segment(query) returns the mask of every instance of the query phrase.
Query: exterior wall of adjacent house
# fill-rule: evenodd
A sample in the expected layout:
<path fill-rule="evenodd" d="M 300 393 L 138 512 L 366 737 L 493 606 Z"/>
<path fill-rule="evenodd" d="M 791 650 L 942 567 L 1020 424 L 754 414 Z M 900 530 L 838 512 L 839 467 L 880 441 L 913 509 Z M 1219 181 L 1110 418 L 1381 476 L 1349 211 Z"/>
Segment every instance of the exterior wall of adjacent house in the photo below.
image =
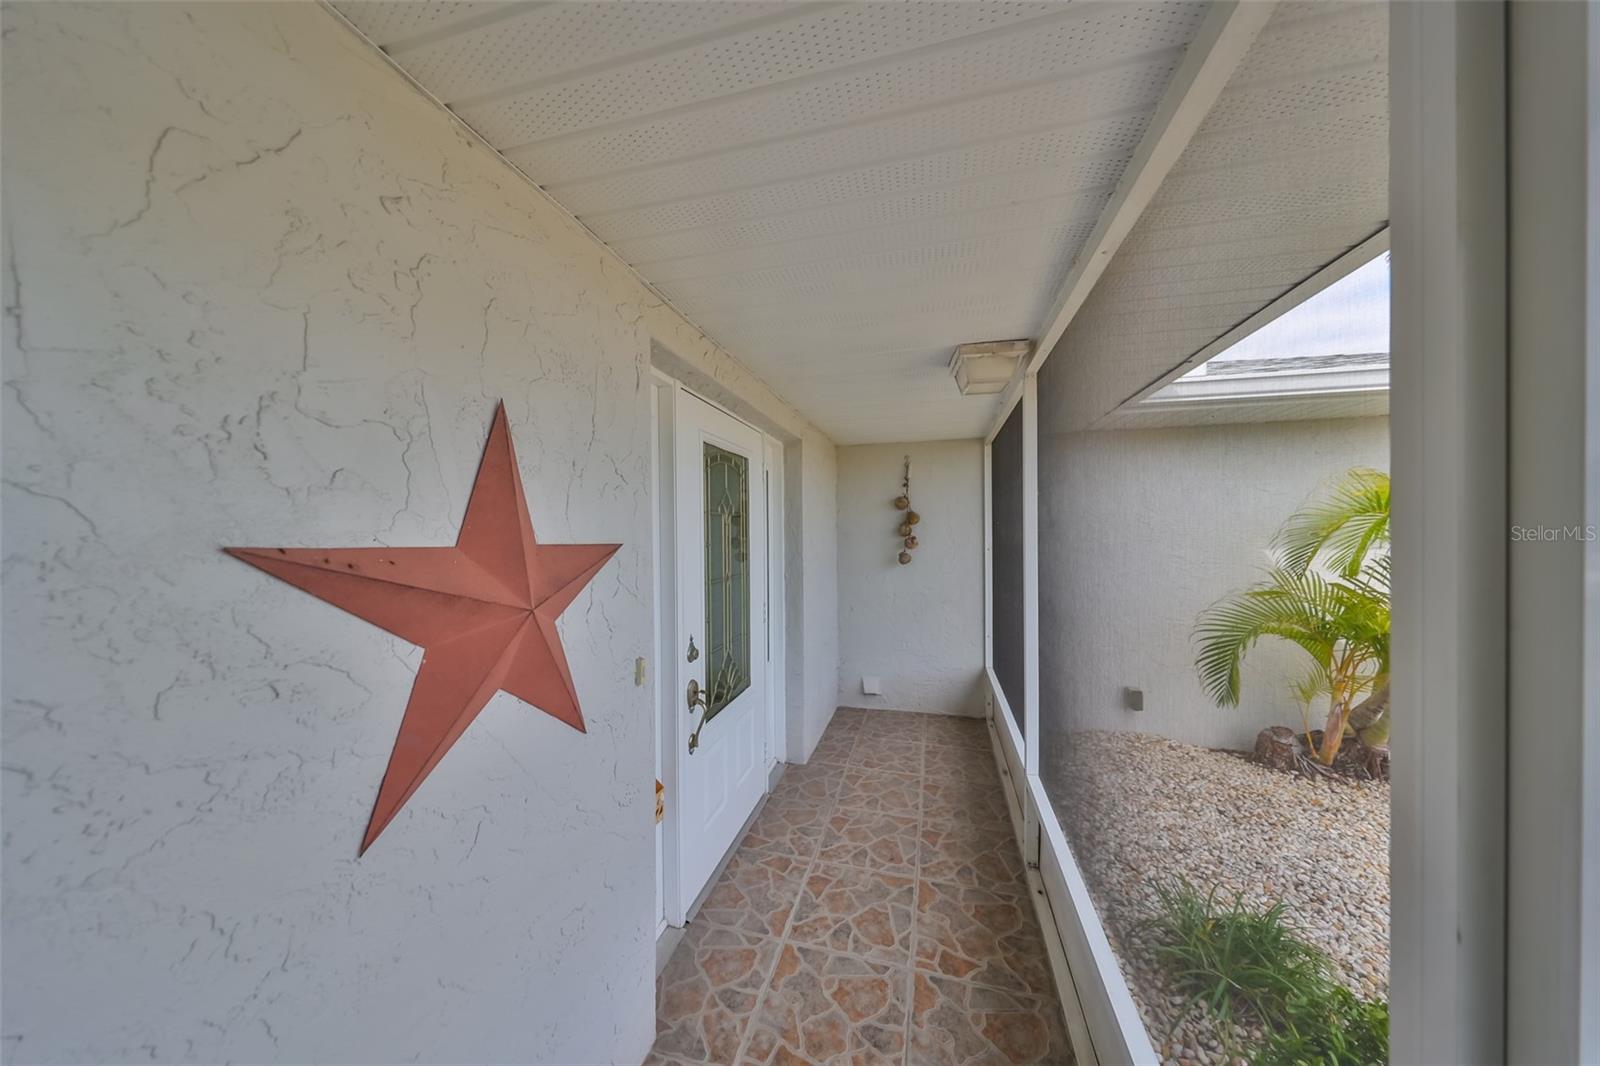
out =
<path fill-rule="evenodd" d="M 6 1058 L 18 1061 L 640 1061 L 653 1038 L 653 715 L 650 687 L 635 687 L 634 657 L 652 657 L 649 365 L 655 340 L 785 438 L 794 467 L 791 557 L 791 728 L 808 752 L 834 708 L 838 622 L 832 443 L 662 303 L 580 227 L 422 97 L 319 5 L 69 5 L 8 5 L 4 12 L 4 866 L 3 1026 Z M 623 548 L 564 615 L 560 627 L 589 730 L 582 734 L 503 694 L 495 696 L 364 859 L 355 854 L 421 656 L 417 649 L 221 554 L 222 545 L 427 545 L 453 542 L 496 402 L 505 400 L 535 528 L 546 541 L 623 541 Z"/>
<path fill-rule="evenodd" d="M 1241 706 L 1220 709 L 1203 693 L 1194 664 L 1193 625 L 1203 608 L 1260 577 L 1273 534 L 1288 516 L 1351 466 L 1388 470 L 1388 419 L 1369 418 L 1332 421 L 1300 421 L 1132 431 L 1087 431 L 1040 437 L 1040 532 L 1041 734 L 1047 742 L 1080 728 L 1150 732 L 1195 745 L 1248 749 L 1259 729 L 1276 724 L 1300 725 L 1301 717 L 1287 684 L 1304 673 L 1300 653 L 1279 641 L 1263 640 L 1245 658 Z M 1124 709 L 1123 688 L 1143 689 L 1145 710 Z"/>
<path fill-rule="evenodd" d="M 838 699 L 840 704 L 976 716 L 983 712 L 983 445 L 976 440 L 840 447 L 838 451 L 839 639 Z M 905 457 L 910 456 L 913 506 L 922 519 L 916 530 L 919 541 L 912 564 L 902 566 L 896 561 L 903 544 L 896 530 L 903 516 L 891 504 L 900 491 Z M 867 675 L 882 680 L 882 696 L 865 695 L 862 681 Z"/>

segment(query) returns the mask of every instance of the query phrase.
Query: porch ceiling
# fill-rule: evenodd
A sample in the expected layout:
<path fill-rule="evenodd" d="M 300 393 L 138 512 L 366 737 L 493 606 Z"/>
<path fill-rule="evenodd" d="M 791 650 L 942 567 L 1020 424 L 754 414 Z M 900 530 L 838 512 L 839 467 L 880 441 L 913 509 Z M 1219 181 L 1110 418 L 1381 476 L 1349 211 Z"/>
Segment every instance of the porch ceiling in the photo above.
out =
<path fill-rule="evenodd" d="M 959 396 L 945 369 L 951 348 L 964 342 L 1037 336 L 1068 270 L 1125 170 L 1208 5 L 1190 2 L 964 2 L 774 3 L 770 2 L 410 3 L 334 0 L 336 8 L 412 76 L 605 241 L 683 312 L 840 443 L 982 436 L 995 414 L 994 398 Z M 1271 108 L 1242 106 L 1241 127 L 1213 141 L 1213 153 L 1274 124 Z M 1140 263 L 1172 247 L 1163 231 L 1123 254 Z M 1280 279 L 1258 263 L 1242 301 L 1273 291 Z M 1287 179 L 1271 171 L 1237 171 L 1227 187 L 1242 193 L 1257 176 L 1277 187 Z M 1303 241 L 1281 250 L 1286 262 L 1315 262 L 1321 250 Z M 1114 295 L 1163 285 L 1158 274 L 1111 284 Z M 1191 228 L 1207 214 L 1189 193 L 1186 208 Z M 1260 74 L 1292 81 L 1300 72 L 1285 68 Z M 1325 225 L 1343 239 L 1342 218 Z M 1189 180 L 1200 184 L 1213 156 Z"/>
<path fill-rule="evenodd" d="M 1061 404 L 1067 417 L 1055 425 L 1074 429 L 1377 415 L 1387 412 L 1387 394 L 1240 404 L 1197 417 L 1191 412 L 1132 411 L 1130 401 L 1154 383 L 1172 379 L 1190 368 L 1190 357 L 1388 225 L 1388 11 L 1385 3 L 1318 0 L 1279 5 L 1052 353 L 1050 403 Z"/>

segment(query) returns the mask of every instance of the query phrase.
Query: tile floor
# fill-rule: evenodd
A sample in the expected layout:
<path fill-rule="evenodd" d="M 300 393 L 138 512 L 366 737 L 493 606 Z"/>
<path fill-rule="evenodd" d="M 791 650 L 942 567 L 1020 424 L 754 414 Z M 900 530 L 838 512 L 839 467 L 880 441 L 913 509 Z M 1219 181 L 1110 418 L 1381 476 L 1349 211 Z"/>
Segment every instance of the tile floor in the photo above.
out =
<path fill-rule="evenodd" d="M 808 764 L 788 767 L 657 982 L 658 1037 L 646 1066 L 836 1063 L 920 1066 L 1069 1065 L 1072 1059 L 983 721 L 873 710 L 840 709 Z"/>

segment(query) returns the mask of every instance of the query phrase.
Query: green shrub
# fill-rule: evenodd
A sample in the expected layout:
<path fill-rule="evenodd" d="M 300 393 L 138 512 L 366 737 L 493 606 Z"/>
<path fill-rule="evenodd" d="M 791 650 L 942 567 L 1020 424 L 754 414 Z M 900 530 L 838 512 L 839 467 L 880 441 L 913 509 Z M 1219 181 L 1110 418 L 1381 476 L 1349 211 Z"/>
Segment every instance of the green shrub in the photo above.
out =
<path fill-rule="evenodd" d="M 1228 1049 L 1264 1066 L 1366 1066 L 1387 1063 L 1388 1008 L 1385 1002 L 1361 1000 L 1334 980 L 1332 963 L 1323 952 L 1295 935 L 1284 922 L 1286 907 L 1280 902 L 1261 912 L 1247 907 L 1240 895 L 1223 904 L 1214 888 L 1204 895 L 1185 879 L 1155 886 L 1159 908 L 1140 928 L 1179 991 L 1190 996 L 1189 1009 L 1201 1005 L 1214 1016 L 1225 1039 L 1234 1026 L 1258 1026 L 1267 1035 L 1258 1047 Z"/>
<path fill-rule="evenodd" d="M 1263 1066 L 1360 1066 L 1387 1062 L 1389 1022 L 1387 1002 L 1361 1000 L 1344 987 L 1335 984 L 1326 996 L 1315 1000 L 1293 999 L 1284 1003 L 1284 1012 L 1268 1029 L 1268 1036 L 1252 1061 Z"/>

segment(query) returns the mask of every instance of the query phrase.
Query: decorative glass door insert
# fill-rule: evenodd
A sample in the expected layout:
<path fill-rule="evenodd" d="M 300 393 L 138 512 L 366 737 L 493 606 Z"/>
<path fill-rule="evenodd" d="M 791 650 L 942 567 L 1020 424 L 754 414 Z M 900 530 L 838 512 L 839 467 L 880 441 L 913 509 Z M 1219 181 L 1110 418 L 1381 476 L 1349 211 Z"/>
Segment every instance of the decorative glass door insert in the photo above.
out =
<path fill-rule="evenodd" d="M 751 579 L 749 462 L 746 457 L 705 442 L 704 447 L 706 663 L 706 721 L 710 720 L 751 685 L 750 583 Z"/>

